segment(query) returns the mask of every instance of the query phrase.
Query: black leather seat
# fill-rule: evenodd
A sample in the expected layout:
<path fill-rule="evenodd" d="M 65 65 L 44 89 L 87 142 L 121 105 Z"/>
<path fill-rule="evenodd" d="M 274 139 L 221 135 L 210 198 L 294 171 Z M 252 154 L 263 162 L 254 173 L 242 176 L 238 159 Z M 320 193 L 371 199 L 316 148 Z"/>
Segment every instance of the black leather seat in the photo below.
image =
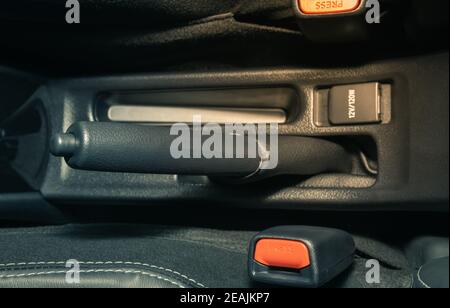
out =
<path fill-rule="evenodd" d="M 165 226 L 125 225 L 67 225 L 59 227 L 49 227 L 2 229 L 0 233 L 0 288 L 22 287 L 21 288 L 165 288 L 245 287 L 252 286 L 247 274 L 247 245 L 254 233 L 190 228 L 176 228 Z M 78 269 L 73 266 L 72 260 L 77 262 Z M 75 279 L 79 273 L 79 282 Z"/>
<path fill-rule="evenodd" d="M 96 224 L 4 229 L 0 229 L 0 288 L 20 287 L 25 288 L 193 288 L 211 287 L 216 288 L 241 288 L 257 286 L 249 280 L 247 264 L 248 244 L 256 232 L 248 231 L 229 231 L 198 228 L 128 224 Z M 398 256 L 385 245 L 368 239 L 356 237 L 358 249 L 363 257 L 356 258 L 353 267 L 334 281 L 328 286 L 339 288 L 382 287 L 411 288 L 411 274 L 407 262 Z M 438 261 L 443 255 L 438 256 L 434 253 L 418 261 L 417 268 L 426 263 L 416 275 L 416 287 L 448 287 L 448 257 Z M 385 256 L 389 257 L 382 264 L 383 278 L 380 285 L 369 285 L 362 279 L 367 271 L 366 264 L 368 258 L 381 260 Z M 80 283 L 77 283 L 73 263 L 67 262 L 74 259 L 78 262 Z M 446 254 L 448 249 L 443 249 Z"/>
<path fill-rule="evenodd" d="M 205 287 L 202 284 L 182 274 L 178 274 L 174 271 L 166 268 L 154 267 L 148 264 L 129 265 L 114 262 L 107 264 L 104 262 L 93 262 L 89 265 L 82 261 L 81 268 L 78 272 L 80 276 L 80 280 L 74 280 L 69 270 L 71 268 L 66 268 L 64 262 L 37 265 L 32 262 L 25 265 L 18 265 L 16 264 L 4 267 L 0 275 L 0 287 L 3 288 L 110 288 L 194 288 Z"/>

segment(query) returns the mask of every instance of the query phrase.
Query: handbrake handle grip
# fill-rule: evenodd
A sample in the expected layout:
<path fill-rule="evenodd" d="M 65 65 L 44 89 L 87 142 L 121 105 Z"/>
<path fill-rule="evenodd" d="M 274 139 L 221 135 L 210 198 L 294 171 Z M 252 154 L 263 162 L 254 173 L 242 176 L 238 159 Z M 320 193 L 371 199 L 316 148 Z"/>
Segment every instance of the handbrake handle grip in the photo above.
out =
<path fill-rule="evenodd" d="M 278 159 L 276 168 L 269 170 L 261 170 L 262 158 L 258 150 L 255 157 L 236 158 L 236 146 L 233 150 L 232 158 L 225 158 L 225 146 L 221 149 L 223 156 L 208 158 L 202 157 L 194 158 L 193 149 L 189 149 L 190 154 L 188 158 L 174 158 L 171 148 L 178 135 L 170 134 L 170 126 L 159 126 L 104 122 L 78 122 L 71 126 L 66 133 L 57 135 L 52 138 L 50 145 L 50 150 L 53 155 L 65 158 L 68 165 L 75 169 L 111 172 L 162 174 L 195 175 L 244 178 L 252 175 L 255 179 L 283 174 L 310 175 L 326 172 L 341 172 L 346 173 L 351 171 L 351 157 L 341 145 L 332 142 L 315 138 L 288 136 L 279 136 L 278 145 L 277 153 Z M 244 144 L 244 153 L 248 153 L 250 136 L 246 136 Z M 211 136 L 201 136 L 201 145 Z M 271 148 L 267 137 L 267 148 Z M 225 141 L 225 133 L 220 137 Z"/>

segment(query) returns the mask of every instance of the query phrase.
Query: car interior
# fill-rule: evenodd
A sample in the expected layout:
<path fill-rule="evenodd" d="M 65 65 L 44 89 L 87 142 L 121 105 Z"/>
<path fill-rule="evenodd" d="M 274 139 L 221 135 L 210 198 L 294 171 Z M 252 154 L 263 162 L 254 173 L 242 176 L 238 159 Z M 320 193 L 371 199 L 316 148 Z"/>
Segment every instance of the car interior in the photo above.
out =
<path fill-rule="evenodd" d="M 13 0 L 0 3 L 0 288 L 191 288 L 198 296 L 201 289 L 265 289 L 268 297 L 244 298 L 245 293 L 216 297 L 215 302 L 267 301 L 274 290 L 304 288 L 449 288 L 449 54 L 448 43 L 449 1 L 445 0 L 59 0 Z M 204 298 L 195 296 L 176 300 L 194 303 Z M 186 147 L 178 131 L 193 139 Z M 250 130 L 259 131 L 255 144 Z M 243 127 L 249 132 L 227 131 Z"/>

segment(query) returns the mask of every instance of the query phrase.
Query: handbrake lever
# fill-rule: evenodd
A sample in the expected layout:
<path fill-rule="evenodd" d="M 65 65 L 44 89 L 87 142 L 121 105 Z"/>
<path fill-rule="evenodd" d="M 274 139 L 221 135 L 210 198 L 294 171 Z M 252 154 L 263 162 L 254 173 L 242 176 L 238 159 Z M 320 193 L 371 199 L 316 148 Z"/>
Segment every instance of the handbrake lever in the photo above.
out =
<path fill-rule="evenodd" d="M 176 146 L 178 135 L 171 134 L 171 126 L 154 126 L 122 123 L 100 122 L 78 122 L 71 126 L 66 133 L 57 135 L 52 138 L 50 150 L 53 155 L 60 157 L 64 157 L 69 166 L 75 169 L 111 172 L 192 175 L 202 175 L 218 177 L 229 177 L 256 180 L 282 174 L 299 175 L 311 175 L 327 172 L 350 173 L 352 166 L 351 157 L 341 145 L 325 140 L 314 138 L 291 136 L 278 136 L 278 148 L 270 148 L 269 137 L 265 138 L 266 142 L 260 145 L 268 151 L 256 151 L 254 156 L 247 155 L 241 158 L 235 147 L 231 148 L 223 146 L 218 153 L 223 154 L 207 158 L 195 152 L 194 146 L 191 142 L 185 157 L 174 157 L 173 151 Z M 275 158 L 265 156 L 267 153 L 278 156 L 274 168 L 268 169 L 261 168 L 265 160 Z M 246 135 L 244 142 L 244 153 L 251 151 L 251 136 Z M 197 146 L 204 147 L 210 135 L 201 135 L 201 141 Z M 226 133 L 222 132 L 220 137 L 225 145 Z"/>

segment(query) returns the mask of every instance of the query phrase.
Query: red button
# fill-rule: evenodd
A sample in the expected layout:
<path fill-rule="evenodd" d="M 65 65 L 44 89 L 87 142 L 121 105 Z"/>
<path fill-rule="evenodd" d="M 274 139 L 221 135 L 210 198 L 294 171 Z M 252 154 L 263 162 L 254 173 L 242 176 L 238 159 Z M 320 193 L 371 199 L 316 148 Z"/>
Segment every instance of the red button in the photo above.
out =
<path fill-rule="evenodd" d="M 313 14 L 317 15 L 326 14 L 332 14 L 345 13 L 354 11 L 359 8 L 361 4 L 361 0 L 298 0 L 300 9 L 304 14 Z"/>
<path fill-rule="evenodd" d="M 308 247 L 303 242 L 283 239 L 261 239 L 256 244 L 254 257 L 255 261 L 267 266 L 294 269 L 302 269 L 310 266 L 310 257 Z"/>

